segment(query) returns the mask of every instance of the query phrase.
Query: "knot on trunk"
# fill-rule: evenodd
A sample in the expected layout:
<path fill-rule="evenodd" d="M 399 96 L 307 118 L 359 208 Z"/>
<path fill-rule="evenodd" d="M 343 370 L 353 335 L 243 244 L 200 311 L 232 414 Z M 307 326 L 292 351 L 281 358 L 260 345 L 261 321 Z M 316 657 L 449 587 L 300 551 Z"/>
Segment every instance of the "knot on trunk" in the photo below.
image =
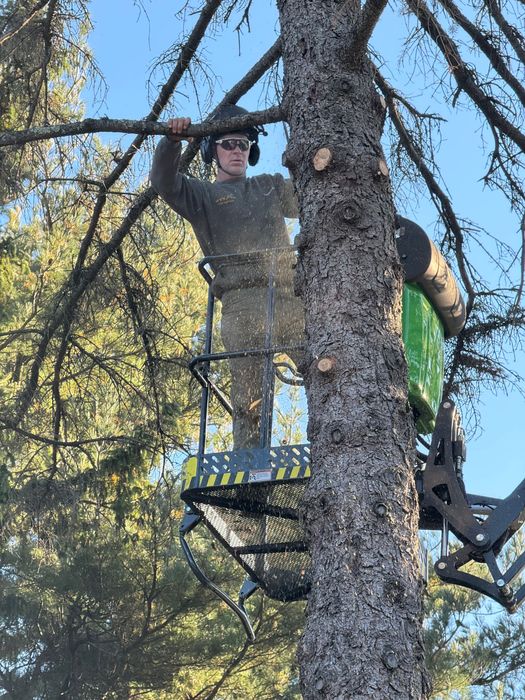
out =
<path fill-rule="evenodd" d="M 346 203 L 348 204 L 343 204 L 340 210 L 340 217 L 343 224 L 347 225 L 355 223 L 359 219 L 360 215 L 360 209 L 353 203 Z"/>
<path fill-rule="evenodd" d="M 388 648 L 383 651 L 382 660 L 387 669 L 392 671 L 396 669 L 399 665 L 399 661 L 396 653 L 392 648 Z"/>
<path fill-rule="evenodd" d="M 374 505 L 373 507 L 373 511 L 378 518 L 385 518 L 388 512 L 388 508 L 387 504 L 381 501 L 377 501 Z"/>

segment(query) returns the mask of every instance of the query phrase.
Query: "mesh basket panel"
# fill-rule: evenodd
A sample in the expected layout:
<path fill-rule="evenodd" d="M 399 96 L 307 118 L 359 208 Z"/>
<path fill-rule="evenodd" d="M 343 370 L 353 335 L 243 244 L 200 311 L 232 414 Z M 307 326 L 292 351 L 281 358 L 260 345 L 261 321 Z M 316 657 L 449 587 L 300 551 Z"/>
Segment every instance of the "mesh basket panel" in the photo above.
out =
<path fill-rule="evenodd" d="M 202 503 L 197 495 L 194 502 L 203 515 L 208 528 L 219 537 L 253 578 L 257 580 L 269 596 L 281 600 L 294 600 L 304 597 L 309 587 L 308 571 L 309 557 L 306 547 L 303 528 L 298 516 L 298 505 L 304 491 L 304 483 L 293 484 L 267 483 L 208 489 L 201 495 Z"/>

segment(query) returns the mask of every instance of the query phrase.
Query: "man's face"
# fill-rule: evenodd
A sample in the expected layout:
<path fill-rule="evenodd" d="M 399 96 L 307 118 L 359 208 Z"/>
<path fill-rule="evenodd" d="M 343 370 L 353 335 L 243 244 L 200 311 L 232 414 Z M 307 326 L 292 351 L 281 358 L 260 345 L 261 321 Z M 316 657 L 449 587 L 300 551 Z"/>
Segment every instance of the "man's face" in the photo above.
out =
<path fill-rule="evenodd" d="M 225 147 L 231 144 L 222 145 L 220 141 L 226 141 L 231 139 L 244 142 L 249 145 L 249 140 L 245 134 L 237 133 L 223 135 L 216 144 L 217 158 L 222 169 L 229 175 L 233 177 L 243 176 L 247 169 L 249 154 L 249 147 L 244 151 L 237 145 L 231 150 Z"/>

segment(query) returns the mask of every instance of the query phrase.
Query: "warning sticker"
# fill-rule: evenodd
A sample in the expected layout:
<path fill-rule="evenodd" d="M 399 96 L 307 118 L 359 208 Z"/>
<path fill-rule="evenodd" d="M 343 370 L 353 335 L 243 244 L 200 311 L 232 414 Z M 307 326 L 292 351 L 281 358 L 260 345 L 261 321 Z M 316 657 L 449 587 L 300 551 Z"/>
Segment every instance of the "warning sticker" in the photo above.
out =
<path fill-rule="evenodd" d="M 271 470 L 260 470 L 250 471 L 249 476 L 249 482 L 257 482 L 271 480 L 272 471 Z"/>

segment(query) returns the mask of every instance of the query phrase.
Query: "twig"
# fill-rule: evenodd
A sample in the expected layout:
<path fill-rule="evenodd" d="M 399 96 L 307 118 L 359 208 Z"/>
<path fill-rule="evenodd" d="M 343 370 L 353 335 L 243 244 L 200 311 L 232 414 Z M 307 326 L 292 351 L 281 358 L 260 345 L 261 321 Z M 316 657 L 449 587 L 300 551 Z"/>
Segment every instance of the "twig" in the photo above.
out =
<path fill-rule="evenodd" d="M 524 286 L 525 270 L 525 214 L 524 214 L 521 221 L 521 235 L 522 239 L 521 250 L 521 260 L 520 279 L 520 283 L 513 306 L 514 309 L 517 310 L 521 302 L 523 291 Z"/>
<path fill-rule="evenodd" d="M 521 62 L 525 65 L 525 48 L 522 37 L 515 27 L 508 23 L 504 17 L 499 6 L 498 0 L 486 0 L 486 5 L 490 13 L 514 50 Z"/>

